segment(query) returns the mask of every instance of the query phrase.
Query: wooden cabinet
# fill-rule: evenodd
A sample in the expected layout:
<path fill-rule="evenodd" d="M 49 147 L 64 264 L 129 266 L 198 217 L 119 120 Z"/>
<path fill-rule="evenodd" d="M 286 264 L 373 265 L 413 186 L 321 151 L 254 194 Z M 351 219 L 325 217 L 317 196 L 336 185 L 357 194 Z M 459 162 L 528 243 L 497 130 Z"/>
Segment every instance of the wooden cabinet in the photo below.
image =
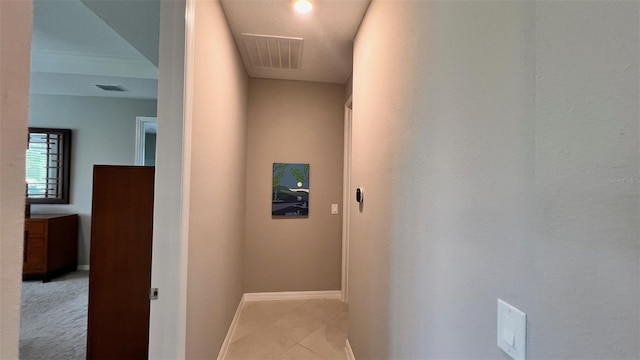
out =
<path fill-rule="evenodd" d="M 148 355 L 151 271 L 152 240 L 153 230 L 154 167 L 115 166 L 95 165 L 93 176 L 92 218 L 91 222 L 90 273 L 88 308 L 87 359 L 147 359 Z"/>
<path fill-rule="evenodd" d="M 77 267 L 78 243 L 78 214 L 64 215 L 39 215 L 33 214 L 25 219 L 24 240 L 23 279 L 41 279 L 45 282 L 68 271 L 74 271 Z"/>

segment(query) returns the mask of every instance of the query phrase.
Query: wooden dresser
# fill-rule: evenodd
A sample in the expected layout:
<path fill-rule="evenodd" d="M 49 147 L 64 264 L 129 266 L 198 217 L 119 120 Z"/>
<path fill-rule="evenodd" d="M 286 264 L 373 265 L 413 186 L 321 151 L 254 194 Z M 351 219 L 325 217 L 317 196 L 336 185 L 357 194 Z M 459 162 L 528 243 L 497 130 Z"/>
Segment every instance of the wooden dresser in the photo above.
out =
<path fill-rule="evenodd" d="M 23 279 L 42 279 L 45 283 L 52 278 L 66 272 L 76 270 L 77 266 L 78 244 L 78 214 L 64 215 L 60 214 L 52 215 L 40 215 L 32 214 L 25 219 L 24 240 Z"/>

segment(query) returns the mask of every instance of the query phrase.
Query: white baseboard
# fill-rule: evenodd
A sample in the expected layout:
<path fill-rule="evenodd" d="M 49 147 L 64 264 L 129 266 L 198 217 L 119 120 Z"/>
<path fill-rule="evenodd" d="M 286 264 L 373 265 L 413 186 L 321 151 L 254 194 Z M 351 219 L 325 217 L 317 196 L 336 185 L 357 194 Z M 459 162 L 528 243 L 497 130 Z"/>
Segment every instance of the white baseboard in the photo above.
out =
<path fill-rule="evenodd" d="M 346 343 L 345 350 L 347 355 L 347 359 L 350 360 L 355 360 L 355 357 L 350 344 L 349 340 L 347 338 Z"/>
<path fill-rule="evenodd" d="M 245 299 L 245 295 L 243 295 L 237 308 L 234 316 L 220 350 L 217 359 L 220 360 L 224 360 L 235 331 L 239 318 L 241 312 L 244 305 Z"/>
<path fill-rule="evenodd" d="M 342 298 L 342 294 L 340 290 L 334 291 L 310 291 L 288 292 L 270 292 L 248 293 L 244 293 L 244 301 L 262 301 L 285 300 L 299 300 L 322 299 L 335 299 L 339 300 Z"/>
<path fill-rule="evenodd" d="M 86 271 L 90 270 L 90 265 L 77 265 L 77 270 L 82 271 Z"/>

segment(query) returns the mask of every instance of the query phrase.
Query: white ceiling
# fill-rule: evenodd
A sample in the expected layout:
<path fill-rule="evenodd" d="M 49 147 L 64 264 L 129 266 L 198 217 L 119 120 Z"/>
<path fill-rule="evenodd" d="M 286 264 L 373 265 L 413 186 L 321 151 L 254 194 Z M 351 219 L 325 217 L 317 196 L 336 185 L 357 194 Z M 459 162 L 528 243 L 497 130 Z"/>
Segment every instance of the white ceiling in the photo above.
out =
<path fill-rule="evenodd" d="M 80 0 L 91 10 L 107 24 L 137 49 L 143 55 L 158 67 L 159 46 L 160 6 L 160 0 Z"/>
<path fill-rule="evenodd" d="M 352 72 L 353 40 L 368 6 L 371 0 L 313 0 L 314 8 L 310 14 L 302 15 L 293 11 L 291 0 L 221 0 L 223 8 L 250 77 L 341 83 L 345 83 Z M 301 67 L 299 70 L 253 68 L 241 37 L 241 33 L 290 37 L 299 37 L 304 39 Z"/>
<path fill-rule="evenodd" d="M 32 47 L 31 93 L 38 94 L 117 97 L 151 99 L 157 98 L 157 66 L 130 43 L 137 42 L 125 40 L 121 34 L 156 33 L 155 39 L 150 38 L 144 51 L 152 55 L 155 47 L 157 63 L 157 43 L 159 7 L 159 0 L 135 1 L 138 13 L 144 6 L 150 11 L 144 21 L 129 21 L 129 25 L 122 21 L 113 26 L 121 29 L 118 33 L 80 0 L 35 0 L 34 5 L 34 27 Z M 88 3 L 92 3 L 99 11 L 112 12 L 112 8 L 107 5 L 117 5 L 121 1 L 105 0 L 84 0 Z M 107 92 L 97 88 L 94 84 L 122 85 L 128 92 Z M 122 11 L 132 11 L 123 6 Z"/>
<path fill-rule="evenodd" d="M 32 55 L 31 92 L 37 94 L 116 97 L 150 99 L 157 99 L 158 52 L 160 0 L 34 0 L 34 25 Z M 313 0 L 314 8 L 310 14 L 302 15 L 295 13 L 289 0 L 221 0 L 223 8 L 250 77 L 340 83 L 345 83 L 352 72 L 353 39 L 371 0 Z M 252 67 L 241 38 L 242 33 L 304 38 L 300 70 L 260 69 Z M 108 92 L 97 88 L 95 84 L 120 85 L 129 91 L 123 92 Z"/>

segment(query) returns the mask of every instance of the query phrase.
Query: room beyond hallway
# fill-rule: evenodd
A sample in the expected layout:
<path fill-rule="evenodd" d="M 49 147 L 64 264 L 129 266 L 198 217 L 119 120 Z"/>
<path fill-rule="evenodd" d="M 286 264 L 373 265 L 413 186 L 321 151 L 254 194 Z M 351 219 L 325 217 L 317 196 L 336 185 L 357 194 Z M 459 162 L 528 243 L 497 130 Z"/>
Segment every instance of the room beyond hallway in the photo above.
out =
<path fill-rule="evenodd" d="M 345 345 L 347 334 L 347 305 L 339 300 L 316 299 L 312 300 L 295 300 L 255 301 L 245 302 L 240 312 L 238 323 L 233 331 L 230 344 L 225 355 L 225 360 L 272 359 L 346 359 Z"/>

